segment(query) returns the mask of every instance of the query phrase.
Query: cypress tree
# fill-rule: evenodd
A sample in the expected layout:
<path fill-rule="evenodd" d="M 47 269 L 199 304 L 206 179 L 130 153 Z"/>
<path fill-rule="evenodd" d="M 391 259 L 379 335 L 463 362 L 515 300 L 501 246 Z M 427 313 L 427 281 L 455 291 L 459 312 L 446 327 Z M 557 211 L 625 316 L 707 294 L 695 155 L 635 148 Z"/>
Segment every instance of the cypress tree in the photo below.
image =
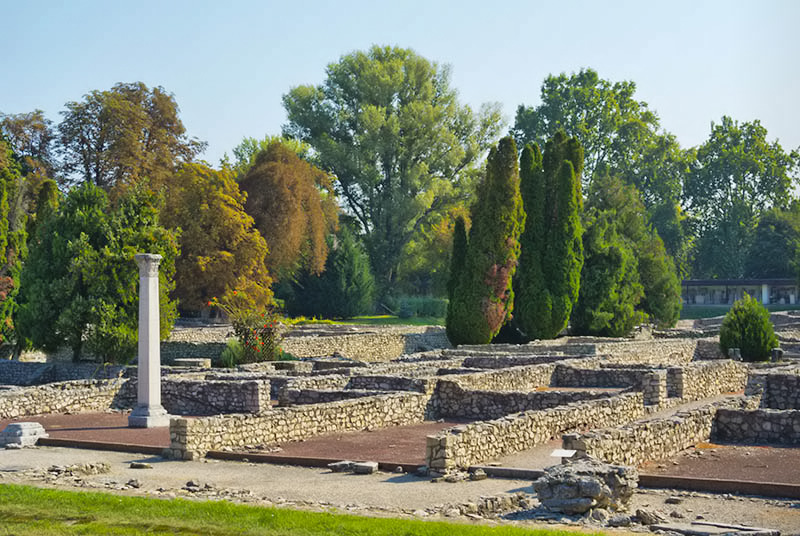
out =
<path fill-rule="evenodd" d="M 448 336 L 453 344 L 487 344 L 497 334 L 504 323 L 510 318 L 513 307 L 512 277 L 515 271 L 520 250 L 519 238 L 524 227 L 525 219 L 520 192 L 516 145 L 511 137 L 505 137 L 489 153 L 485 179 L 478 188 L 476 204 L 472 207 L 472 226 L 470 230 L 464 268 L 454 287 L 447 327 Z"/>
<path fill-rule="evenodd" d="M 458 217 L 455 222 L 453 238 L 453 244 L 451 258 L 450 275 L 447 286 L 448 296 L 448 304 L 446 322 L 446 327 L 448 339 L 453 340 L 454 335 L 450 333 L 454 321 L 453 314 L 454 314 L 455 294 L 459 280 L 462 275 L 467 255 L 467 239 L 465 222 L 462 217 Z"/>
<path fill-rule="evenodd" d="M 581 275 L 580 294 L 572 315 L 572 332 L 581 335 L 592 335 L 617 337 L 627 335 L 633 327 L 644 319 L 644 314 L 636 309 L 644 293 L 639 277 L 636 258 L 630 243 L 622 237 L 617 228 L 617 220 L 614 211 L 594 212 L 589 218 L 586 232 L 583 237 L 586 260 Z"/>
<path fill-rule="evenodd" d="M 543 157 L 537 145 L 526 145 L 521 158 L 521 189 L 528 222 L 521 239 L 522 247 L 518 280 L 517 323 L 528 336 L 534 338 L 554 338 L 566 327 L 573 307 L 578 298 L 583 257 L 581 214 L 582 210 L 581 179 L 583 160 L 583 150 L 576 138 L 568 138 L 563 131 L 558 131 L 546 145 Z"/>

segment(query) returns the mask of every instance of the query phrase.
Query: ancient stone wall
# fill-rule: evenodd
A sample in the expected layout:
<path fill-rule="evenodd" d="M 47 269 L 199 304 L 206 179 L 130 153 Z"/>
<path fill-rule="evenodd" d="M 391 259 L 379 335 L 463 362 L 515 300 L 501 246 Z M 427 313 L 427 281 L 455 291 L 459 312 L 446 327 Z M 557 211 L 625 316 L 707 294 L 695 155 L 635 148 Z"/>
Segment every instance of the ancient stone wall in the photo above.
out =
<path fill-rule="evenodd" d="M 85 379 L 111 379 L 125 374 L 125 367 L 118 365 L 102 365 L 95 363 L 46 363 L 0 360 L 0 385 L 12 385 L 25 386 Z"/>
<path fill-rule="evenodd" d="M 741 443 L 792 445 L 800 445 L 800 410 L 795 409 L 785 410 L 763 409 L 752 410 L 728 409 L 719 409 L 716 415 L 712 436 L 713 440 Z"/>
<path fill-rule="evenodd" d="M 694 362 L 678 367 L 672 367 L 667 370 L 667 382 L 668 396 L 681 398 L 688 402 L 722 394 L 743 391 L 747 382 L 748 368 L 745 364 L 729 360 L 716 360 L 704 362 Z"/>
<path fill-rule="evenodd" d="M 325 390 L 303 389 L 286 389 L 281 391 L 280 406 L 287 406 L 305 404 L 314 404 L 325 403 L 343 400 L 386 394 L 386 391 L 362 390 Z"/>
<path fill-rule="evenodd" d="M 412 424 L 422 422 L 425 418 L 430 397 L 421 393 L 400 392 L 384 395 L 320 404 L 301 405 L 275 409 L 262 415 L 251 415 L 243 414 L 197 418 L 175 418 L 171 420 L 170 429 L 171 446 L 163 453 L 168 457 L 180 459 L 193 459 L 203 456 L 207 451 L 235 447 L 266 445 L 303 439 L 324 434 Z"/>
<path fill-rule="evenodd" d="M 676 339 L 672 340 L 656 339 L 638 341 L 600 342 L 595 345 L 595 353 L 607 355 L 607 362 L 644 364 L 677 365 L 690 362 L 694 358 L 697 347 L 697 340 L 691 339 Z"/>
<path fill-rule="evenodd" d="M 282 348 L 296 357 L 321 357 L 336 354 L 342 356 L 367 362 L 388 361 L 401 355 L 439 348 L 449 348 L 450 346 L 442 327 L 434 326 L 405 326 L 401 328 L 375 328 L 361 332 L 347 333 L 333 330 L 331 334 L 324 333 L 304 335 L 301 333 L 291 334 L 282 340 Z"/>
<path fill-rule="evenodd" d="M 581 401 L 608 397 L 615 393 L 604 391 L 547 391 L 509 392 L 464 390 L 457 381 L 439 380 L 435 398 L 438 415 L 442 417 L 489 420 L 497 419 L 509 414 L 532 410 L 542 410 Z"/>
<path fill-rule="evenodd" d="M 643 398 L 641 393 L 628 393 L 617 396 L 581 402 L 539 411 L 532 410 L 494 420 L 459 426 L 427 438 L 426 459 L 428 466 L 437 471 L 446 471 L 456 467 L 464 468 L 505 455 L 525 450 L 544 443 L 566 431 L 575 429 L 617 425 L 629 422 L 643 415 Z"/>
<path fill-rule="evenodd" d="M 763 403 L 765 408 L 785 410 L 791 409 L 800 410 L 800 375 L 794 374 L 767 374 Z"/>
<path fill-rule="evenodd" d="M 180 415 L 210 415 L 230 413 L 262 413 L 271 409 L 270 400 L 270 381 L 258 380 L 241 381 L 237 382 L 202 380 L 162 380 L 161 390 L 163 407 L 171 414 Z"/>
<path fill-rule="evenodd" d="M 652 370 L 647 368 L 623 368 L 619 367 L 605 368 L 581 368 L 560 364 L 556 365 L 551 384 L 555 387 L 599 387 L 632 388 L 641 389 L 644 381 L 648 377 Z"/>
<path fill-rule="evenodd" d="M 458 382 L 464 389 L 471 390 L 504 391 L 527 391 L 534 390 L 538 387 L 545 387 L 550 386 L 553 373 L 556 365 L 551 363 L 549 364 L 534 365 L 506 368 L 474 373 L 454 375 L 451 379 Z"/>
<path fill-rule="evenodd" d="M 346 385 L 346 389 L 376 390 L 379 391 L 413 391 L 431 394 L 436 386 L 436 378 L 408 378 L 403 376 L 387 375 L 371 375 L 369 376 L 354 376 L 350 378 Z"/>
<path fill-rule="evenodd" d="M 81 380 L 48 384 L 0 391 L 0 419 L 14 418 L 47 413 L 82 413 L 101 412 L 115 406 L 115 400 L 121 388 L 128 380 Z"/>
<path fill-rule="evenodd" d="M 613 428 L 598 429 L 579 434 L 569 434 L 563 437 L 563 448 L 577 450 L 579 455 L 587 454 L 602 461 L 613 464 L 638 465 L 648 461 L 665 459 L 681 451 L 702 441 L 707 441 L 710 437 L 715 414 L 720 407 L 739 404 L 740 400 L 732 396 L 729 400 L 705 405 L 689 410 L 679 412 L 667 418 L 652 418 Z"/>

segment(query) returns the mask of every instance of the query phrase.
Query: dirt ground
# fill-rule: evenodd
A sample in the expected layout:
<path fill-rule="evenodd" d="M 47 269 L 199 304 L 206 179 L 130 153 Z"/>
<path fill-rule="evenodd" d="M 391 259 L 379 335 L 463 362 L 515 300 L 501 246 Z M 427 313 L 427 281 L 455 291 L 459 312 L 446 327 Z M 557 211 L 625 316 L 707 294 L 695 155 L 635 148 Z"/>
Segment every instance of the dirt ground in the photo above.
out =
<path fill-rule="evenodd" d="M 678 476 L 792 484 L 800 484 L 800 448 L 784 448 L 772 446 L 748 446 L 727 444 L 702 443 L 666 461 L 648 463 L 641 468 L 642 472 L 660 475 Z"/>

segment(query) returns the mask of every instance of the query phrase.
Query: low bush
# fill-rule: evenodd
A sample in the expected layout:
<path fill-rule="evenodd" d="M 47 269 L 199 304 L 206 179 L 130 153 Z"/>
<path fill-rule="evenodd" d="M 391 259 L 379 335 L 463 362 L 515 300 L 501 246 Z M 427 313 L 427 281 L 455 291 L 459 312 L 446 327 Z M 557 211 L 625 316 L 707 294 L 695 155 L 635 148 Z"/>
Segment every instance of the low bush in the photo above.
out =
<path fill-rule="evenodd" d="M 723 320 L 720 330 L 720 346 L 723 353 L 727 356 L 729 348 L 739 348 L 744 361 L 764 361 L 769 359 L 773 348 L 778 347 L 778 341 L 767 309 L 749 295 L 745 294 L 744 298 L 735 302 Z"/>
<path fill-rule="evenodd" d="M 234 291 L 222 299 L 213 298 L 207 305 L 217 307 L 226 313 L 233 327 L 238 346 L 229 344 L 221 357 L 226 366 L 234 366 L 239 364 L 278 360 L 283 355 L 280 347 L 281 333 L 280 317 L 271 307 L 261 310 L 255 308 L 246 293 Z"/>

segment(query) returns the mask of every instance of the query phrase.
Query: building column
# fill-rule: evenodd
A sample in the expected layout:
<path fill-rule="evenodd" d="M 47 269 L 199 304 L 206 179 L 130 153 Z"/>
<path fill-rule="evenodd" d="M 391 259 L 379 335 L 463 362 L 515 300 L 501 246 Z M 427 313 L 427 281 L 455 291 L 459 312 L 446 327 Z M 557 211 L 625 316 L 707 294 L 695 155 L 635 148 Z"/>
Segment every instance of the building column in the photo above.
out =
<path fill-rule="evenodd" d="M 128 421 L 129 427 L 146 428 L 168 426 L 170 417 L 161 404 L 160 341 L 158 267 L 162 257 L 156 254 L 136 254 L 135 259 L 139 267 L 139 313 L 137 391 L 137 406 L 130 415 Z"/>
<path fill-rule="evenodd" d="M 762 294 L 762 304 L 766 305 L 770 303 L 769 296 L 769 285 L 765 284 L 762 284 L 761 292 Z"/>

